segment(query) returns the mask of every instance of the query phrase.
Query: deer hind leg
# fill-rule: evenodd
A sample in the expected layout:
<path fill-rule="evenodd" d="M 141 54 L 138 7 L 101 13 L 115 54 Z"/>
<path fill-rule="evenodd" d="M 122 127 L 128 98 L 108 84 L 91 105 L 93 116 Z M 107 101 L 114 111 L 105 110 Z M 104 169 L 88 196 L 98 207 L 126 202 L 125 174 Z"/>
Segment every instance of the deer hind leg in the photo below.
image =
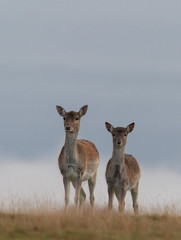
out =
<path fill-rule="evenodd" d="M 65 213 L 67 213 L 68 206 L 69 202 L 70 190 L 70 181 L 67 177 L 63 177 L 63 181 L 65 193 Z"/>
<path fill-rule="evenodd" d="M 81 186 L 80 193 L 80 205 L 81 205 L 85 202 L 86 198 L 86 194 Z M 75 181 L 72 181 L 72 183 L 74 187 L 75 188 L 76 188 L 76 184 Z"/>
<path fill-rule="evenodd" d="M 86 194 L 81 186 L 80 195 L 80 205 L 81 205 L 85 202 L 86 198 Z"/>
<path fill-rule="evenodd" d="M 81 177 L 79 177 L 75 179 L 73 183 L 73 184 L 75 188 L 75 194 L 74 201 L 76 205 L 76 209 L 78 210 L 78 204 L 80 208 L 80 200 L 81 188 L 82 190 L 83 191 L 82 187 L 81 184 L 82 186 L 82 181 Z M 83 197 L 84 195 L 85 196 L 82 191 Z"/>
<path fill-rule="evenodd" d="M 131 189 L 132 200 L 133 202 L 133 206 L 135 214 L 138 214 L 138 205 L 137 201 L 138 195 L 138 183 L 137 186 L 135 188 Z"/>
<path fill-rule="evenodd" d="M 96 178 L 97 174 L 96 172 L 92 178 L 88 180 L 88 183 L 90 195 L 90 203 L 93 210 L 94 207 L 94 202 L 95 200 L 94 195 L 94 191 L 96 182 Z"/>

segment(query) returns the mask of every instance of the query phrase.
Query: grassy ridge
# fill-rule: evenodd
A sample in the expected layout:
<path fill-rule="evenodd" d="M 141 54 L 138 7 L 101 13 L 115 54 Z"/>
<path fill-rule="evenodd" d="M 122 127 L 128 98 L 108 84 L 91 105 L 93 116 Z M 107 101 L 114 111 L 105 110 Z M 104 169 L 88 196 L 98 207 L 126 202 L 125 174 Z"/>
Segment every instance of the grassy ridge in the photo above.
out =
<path fill-rule="evenodd" d="M 16 213 L 12 214 L 4 213 L 0 213 L 0 240 L 10 240 L 14 239 L 21 240 L 25 239 L 44 240 L 56 239 L 79 240 L 83 239 L 87 240 L 97 239 L 95 240 L 107 239 L 105 240 L 111 239 L 115 240 L 120 239 L 125 240 L 134 239 L 145 240 L 168 239 L 181 240 L 181 217 L 179 216 L 167 214 L 143 214 L 139 216 L 128 214 L 121 216 L 117 212 L 109 213 L 104 209 L 96 209 L 94 217 L 87 209 L 79 215 L 76 215 L 72 209 L 66 217 L 62 210 L 53 211 L 45 211 L 22 213 Z"/>

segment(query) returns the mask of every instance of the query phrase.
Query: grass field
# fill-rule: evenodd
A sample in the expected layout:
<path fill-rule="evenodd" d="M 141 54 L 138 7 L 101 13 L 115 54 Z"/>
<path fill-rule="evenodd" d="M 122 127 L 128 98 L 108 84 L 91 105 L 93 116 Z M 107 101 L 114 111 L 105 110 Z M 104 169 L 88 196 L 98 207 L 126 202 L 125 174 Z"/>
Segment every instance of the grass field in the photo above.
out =
<path fill-rule="evenodd" d="M 138 200 L 139 203 L 140 215 L 136 217 L 133 214 L 132 207 L 131 194 L 127 193 L 126 204 L 126 212 L 125 216 L 120 216 L 117 212 L 117 199 L 114 200 L 115 211 L 111 214 L 106 211 L 105 207 L 107 203 L 107 188 L 104 174 L 106 166 L 106 161 L 102 162 L 98 170 L 98 178 L 95 191 L 95 200 L 96 206 L 94 218 L 89 211 L 89 196 L 87 183 L 82 184 L 87 194 L 86 207 L 85 211 L 79 216 L 75 215 L 74 209 L 70 208 L 68 216 L 64 215 L 63 207 L 64 197 L 64 190 L 61 176 L 57 166 L 54 162 L 49 161 L 44 162 L 42 160 L 34 166 L 34 163 L 23 164 L 18 162 L 1 164 L 0 175 L 0 240 L 11 240 L 15 239 L 19 240 L 44 239 L 83 239 L 87 240 L 92 239 L 140 239 L 138 240 L 146 239 L 181 240 L 181 193 L 178 187 L 181 178 L 179 174 L 159 170 L 155 171 L 149 170 L 142 170 L 142 178 L 140 182 L 140 188 Z M 72 186 L 70 197 L 70 205 L 73 206 L 74 202 L 74 191 Z"/>
<path fill-rule="evenodd" d="M 63 209 L 57 207 L 53 208 L 44 206 L 24 211 L 21 209 L 14 211 L 12 209 L 8 212 L 0 212 L 0 240 L 10 240 L 14 239 L 21 240 L 27 240 L 31 239 L 40 240 L 60 239 L 75 240 L 73 239 L 79 240 L 83 239 L 88 240 L 96 239 L 97 240 L 106 239 L 106 240 L 110 239 L 115 240 L 119 239 L 126 240 L 132 239 L 145 240 L 155 240 L 159 239 L 170 240 L 181 240 L 181 217 L 179 214 L 173 213 L 168 208 L 161 211 L 157 210 L 147 213 L 143 211 L 138 217 L 129 212 L 122 216 L 116 211 L 110 213 L 104 208 L 96 208 L 94 216 L 93 217 L 88 206 L 80 214 L 76 214 L 75 210 L 72 208 L 69 209 L 69 213 L 65 216 Z"/>

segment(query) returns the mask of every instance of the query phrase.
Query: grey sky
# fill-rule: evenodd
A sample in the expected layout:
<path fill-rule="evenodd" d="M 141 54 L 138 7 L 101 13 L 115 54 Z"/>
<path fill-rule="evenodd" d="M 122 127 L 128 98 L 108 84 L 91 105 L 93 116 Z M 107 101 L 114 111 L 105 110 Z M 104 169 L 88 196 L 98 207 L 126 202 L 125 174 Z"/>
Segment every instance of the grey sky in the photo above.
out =
<path fill-rule="evenodd" d="M 180 145 L 181 141 L 180 110 L 181 97 L 180 93 L 181 87 L 181 17 L 180 13 L 181 1 L 61 1 L 30 1 L 0 1 L 0 27 L 1 31 L 0 42 L 0 107 L 1 113 L 0 136 L 0 159 L 9 156 L 26 160 L 43 155 L 58 155 L 64 140 L 63 122 L 56 111 L 55 105 L 60 105 L 69 110 L 78 110 L 85 104 L 89 105 L 88 113 L 82 119 L 79 137 L 89 139 L 96 143 L 102 158 L 110 158 L 112 149 L 112 140 L 104 125 L 105 120 L 116 126 L 125 126 L 135 120 L 136 127 L 129 137 L 126 151 L 135 155 L 142 166 L 157 168 L 159 166 L 178 170 L 181 165 L 181 156 Z"/>

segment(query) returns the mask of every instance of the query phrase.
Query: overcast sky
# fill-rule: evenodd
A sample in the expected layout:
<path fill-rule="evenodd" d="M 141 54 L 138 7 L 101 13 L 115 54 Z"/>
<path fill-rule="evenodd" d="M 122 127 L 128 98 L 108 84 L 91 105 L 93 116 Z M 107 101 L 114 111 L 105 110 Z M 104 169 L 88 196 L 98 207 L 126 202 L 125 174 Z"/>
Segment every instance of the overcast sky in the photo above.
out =
<path fill-rule="evenodd" d="M 97 0 L 87 1 L 83 0 L 69 1 L 25 0 L 13 1 L 0 1 L 0 116 L 0 159 L 19 159 L 23 161 L 31 161 L 43 156 L 53 156 L 57 159 L 65 137 L 62 118 L 58 115 L 55 106 L 61 104 L 67 111 L 72 110 L 78 111 L 85 104 L 89 105 L 87 114 L 82 118 L 79 137 L 93 141 L 99 150 L 102 161 L 108 160 L 112 153 L 112 140 L 103 123 L 108 120 L 113 126 L 125 126 L 135 121 L 135 128 L 128 138 L 126 152 L 131 153 L 136 157 L 142 167 L 155 169 L 162 168 L 180 172 L 181 162 L 181 116 L 180 112 L 181 94 L 181 1 L 158 0 L 118 1 Z"/>

